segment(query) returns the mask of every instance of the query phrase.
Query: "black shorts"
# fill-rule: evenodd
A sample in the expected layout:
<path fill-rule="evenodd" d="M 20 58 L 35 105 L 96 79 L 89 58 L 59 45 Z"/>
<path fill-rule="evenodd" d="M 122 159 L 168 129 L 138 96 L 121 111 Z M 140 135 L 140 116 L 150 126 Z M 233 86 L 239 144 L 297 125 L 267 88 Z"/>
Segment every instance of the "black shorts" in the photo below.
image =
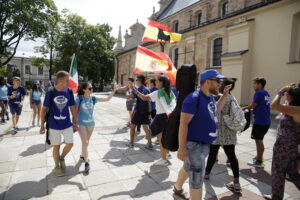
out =
<path fill-rule="evenodd" d="M 166 114 L 164 112 L 163 114 L 159 114 L 155 116 L 155 117 L 150 125 L 150 129 L 153 137 L 157 135 L 162 132 L 163 132 L 164 128 L 166 127 L 168 118 Z"/>
<path fill-rule="evenodd" d="M 156 110 L 152 110 L 150 116 L 151 114 L 151 119 L 153 120 L 155 118 L 156 114 Z"/>
<path fill-rule="evenodd" d="M 263 139 L 265 135 L 268 131 L 270 127 L 270 125 L 261 125 L 253 124 L 251 135 L 251 138 L 255 140 L 263 140 Z"/>
<path fill-rule="evenodd" d="M 131 123 L 137 125 L 141 124 L 142 125 L 149 125 L 150 123 L 150 114 L 144 115 L 146 114 L 142 114 L 137 111 L 134 111 L 132 117 Z"/>

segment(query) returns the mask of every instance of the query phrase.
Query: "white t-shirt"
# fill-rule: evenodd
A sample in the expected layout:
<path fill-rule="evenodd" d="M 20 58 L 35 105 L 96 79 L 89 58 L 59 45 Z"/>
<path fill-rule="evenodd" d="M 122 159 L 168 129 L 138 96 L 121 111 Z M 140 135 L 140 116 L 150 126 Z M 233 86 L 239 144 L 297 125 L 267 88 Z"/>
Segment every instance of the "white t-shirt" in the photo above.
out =
<path fill-rule="evenodd" d="M 151 99 L 151 101 L 155 102 L 156 106 L 156 112 L 157 110 L 156 114 L 161 114 L 165 113 L 167 114 L 171 113 L 174 108 L 176 107 L 176 103 L 175 98 L 170 104 L 170 105 L 167 104 L 165 98 L 161 97 L 160 99 L 158 96 L 158 91 L 159 90 L 155 91 L 149 94 L 149 96 Z"/>

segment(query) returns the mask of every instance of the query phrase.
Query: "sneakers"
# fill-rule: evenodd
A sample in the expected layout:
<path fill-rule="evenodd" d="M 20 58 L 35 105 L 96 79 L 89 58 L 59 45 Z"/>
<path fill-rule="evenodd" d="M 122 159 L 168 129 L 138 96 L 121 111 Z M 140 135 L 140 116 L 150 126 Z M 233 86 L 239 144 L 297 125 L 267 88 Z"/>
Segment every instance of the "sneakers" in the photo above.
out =
<path fill-rule="evenodd" d="M 32 122 L 32 126 L 34 127 L 35 126 L 35 122 L 33 120 Z"/>
<path fill-rule="evenodd" d="M 60 177 L 64 176 L 62 169 L 59 167 L 55 167 L 53 170 L 53 174 L 58 177 Z"/>
<path fill-rule="evenodd" d="M 86 162 L 85 165 L 85 171 L 86 173 L 89 172 L 90 168 L 90 166 L 88 162 Z"/>
<path fill-rule="evenodd" d="M 64 171 L 66 168 L 65 160 L 61 158 L 59 160 L 61 170 Z"/>
<path fill-rule="evenodd" d="M 80 154 L 80 159 L 78 160 L 83 161 L 85 160 L 83 156 L 81 155 Z"/>
<path fill-rule="evenodd" d="M 6 114 L 7 120 L 10 120 L 8 111 Z"/>
<path fill-rule="evenodd" d="M 40 127 L 40 123 L 38 121 L 37 126 Z"/>
<path fill-rule="evenodd" d="M 157 138 L 155 142 L 154 143 L 154 144 L 159 145 L 160 143 L 160 142 Z"/>
<path fill-rule="evenodd" d="M 253 166 L 259 168 L 264 168 L 265 164 L 264 166 L 263 162 L 258 162 L 256 159 L 255 161 L 251 161 L 247 163 L 248 165 Z"/>
<path fill-rule="evenodd" d="M 172 156 L 169 152 L 167 155 L 167 158 L 168 160 L 172 158 Z"/>
<path fill-rule="evenodd" d="M 147 143 L 147 145 L 145 147 L 146 149 L 153 150 L 154 148 L 152 144 L 153 143 Z"/>
<path fill-rule="evenodd" d="M 1 122 L 4 123 L 5 123 L 5 119 L 2 119 Z"/>
<path fill-rule="evenodd" d="M 161 160 L 159 160 L 153 164 L 156 166 L 166 166 L 170 165 L 170 162 L 167 160 L 159 159 Z"/>
<path fill-rule="evenodd" d="M 134 148 L 134 144 L 132 142 L 128 142 L 127 141 L 126 146 L 130 148 Z"/>

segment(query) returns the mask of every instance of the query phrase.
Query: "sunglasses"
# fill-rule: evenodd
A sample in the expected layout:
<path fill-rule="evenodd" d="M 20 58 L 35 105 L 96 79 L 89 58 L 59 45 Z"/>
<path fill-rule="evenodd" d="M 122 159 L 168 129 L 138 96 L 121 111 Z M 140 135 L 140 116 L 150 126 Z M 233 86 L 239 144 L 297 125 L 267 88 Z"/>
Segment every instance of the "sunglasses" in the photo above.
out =
<path fill-rule="evenodd" d="M 218 84 L 221 83 L 221 79 L 217 79 L 212 78 L 208 80 L 211 80 L 216 81 Z"/>
<path fill-rule="evenodd" d="M 88 89 L 88 90 L 92 91 L 94 89 L 91 87 L 86 89 Z"/>

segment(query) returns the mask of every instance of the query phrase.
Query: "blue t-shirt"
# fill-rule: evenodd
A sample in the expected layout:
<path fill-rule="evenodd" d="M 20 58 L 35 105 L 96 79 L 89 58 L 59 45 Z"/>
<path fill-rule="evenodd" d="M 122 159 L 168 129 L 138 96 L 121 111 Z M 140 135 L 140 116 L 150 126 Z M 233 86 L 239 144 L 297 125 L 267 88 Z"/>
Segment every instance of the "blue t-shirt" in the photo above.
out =
<path fill-rule="evenodd" d="M 41 99 L 42 94 L 40 90 L 34 90 L 33 92 L 32 88 L 30 91 L 32 95 L 32 99 L 38 101 Z"/>
<path fill-rule="evenodd" d="M 9 86 L 8 91 L 7 95 L 9 96 L 13 96 L 16 98 L 10 99 L 9 98 L 9 102 L 10 106 L 13 106 L 18 107 L 22 100 L 22 96 L 25 96 L 26 95 L 26 91 L 24 87 L 20 86 L 19 87 L 15 89 L 16 88 L 10 87 Z"/>
<path fill-rule="evenodd" d="M 57 91 L 56 89 L 48 91 L 46 94 L 43 105 L 49 108 L 50 107 L 49 126 L 49 128 L 57 130 L 62 130 L 71 127 L 72 125 L 70 118 L 69 106 L 71 106 L 75 105 L 74 94 L 73 96 L 73 91 L 67 88 L 63 91 Z M 52 101 L 50 104 L 50 97 L 52 91 Z"/>
<path fill-rule="evenodd" d="M 151 102 L 152 110 L 152 111 L 156 111 L 156 106 L 155 102 Z M 158 89 L 154 87 L 155 88 L 151 88 L 150 90 L 150 94 L 151 93 L 155 91 L 158 90 Z"/>
<path fill-rule="evenodd" d="M 97 103 L 99 98 L 96 97 L 91 97 L 87 99 L 82 95 L 81 97 L 77 96 L 76 100 L 76 104 L 78 105 L 80 104 L 78 116 L 78 124 L 81 126 L 95 126 L 95 122 L 93 113 L 95 104 Z M 94 98 L 94 102 L 93 103 L 93 98 Z M 80 101 L 81 98 L 81 103 Z"/>
<path fill-rule="evenodd" d="M 264 90 L 257 90 L 254 95 L 253 99 L 253 103 L 255 103 L 258 105 L 253 109 L 254 119 L 254 124 L 261 125 L 269 125 L 271 124 L 270 115 L 270 104 L 271 98 L 268 92 Z"/>
<path fill-rule="evenodd" d="M 137 89 L 140 93 L 145 94 L 149 94 L 150 92 L 148 88 L 143 85 L 138 88 Z M 138 110 L 139 105 L 142 100 L 143 102 L 143 100 L 139 98 L 136 94 L 132 92 L 132 93 L 136 99 L 137 99 L 136 104 L 134 108 L 135 111 Z"/>
<path fill-rule="evenodd" d="M 189 124 L 188 127 L 187 141 L 196 141 L 206 143 L 211 143 L 216 139 L 217 135 L 217 109 L 216 102 L 213 96 L 206 96 L 202 91 L 198 90 L 199 94 L 197 93 L 193 92 L 186 97 L 183 103 L 181 112 L 190 114 L 194 114 L 193 118 Z M 199 96 L 200 94 L 200 103 L 198 103 L 199 100 Z"/>
<path fill-rule="evenodd" d="M 8 98 L 7 94 L 8 92 L 8 87 L 6 85 L 2 85 L 1 87 L 0 85 L 0 100 L 6 100 L 7 102 Z"/>

